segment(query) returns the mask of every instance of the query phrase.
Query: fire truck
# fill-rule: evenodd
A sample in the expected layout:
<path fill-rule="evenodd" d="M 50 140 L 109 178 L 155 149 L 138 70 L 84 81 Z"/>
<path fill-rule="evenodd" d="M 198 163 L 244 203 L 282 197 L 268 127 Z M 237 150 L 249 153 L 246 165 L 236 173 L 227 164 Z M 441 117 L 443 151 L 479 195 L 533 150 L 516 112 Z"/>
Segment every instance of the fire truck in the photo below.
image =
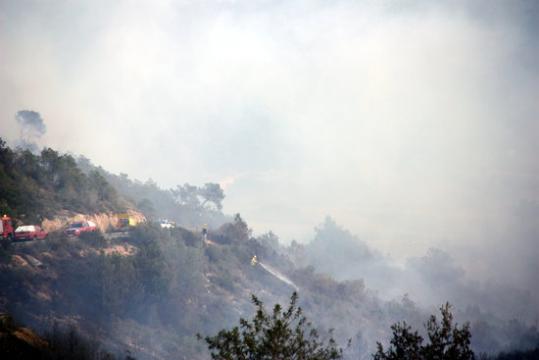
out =
<path fill-rule="evenodd" d="M 12 241 L 15 237 L 15 233 L 13 225 L 12 219 L 6 215 L 3 215 L 0 222 L 0 240 L 4 240 L 6 239 Z"/>
<path fill-rule="evenodd" d="M 119 231 L 124 231 L 129 230 L 129 229 L 138 225 L 138 220 L 134 217 L 131 215 L 127 213 L 121 213 L 116 215 L 118 220 L 116 226 L 116 230 Z"/>

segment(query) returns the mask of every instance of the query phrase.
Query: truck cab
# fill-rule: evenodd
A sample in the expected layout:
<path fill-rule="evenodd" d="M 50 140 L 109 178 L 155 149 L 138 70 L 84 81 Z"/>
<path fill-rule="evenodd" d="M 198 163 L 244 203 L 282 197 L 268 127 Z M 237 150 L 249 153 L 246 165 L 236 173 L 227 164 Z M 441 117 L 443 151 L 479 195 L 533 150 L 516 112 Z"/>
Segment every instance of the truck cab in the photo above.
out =
<path fill-rule="evenodd" d="M 127 213 L 119 213 L 121 214 L 117 214 L 117 228 L 122 229 L 126 229 L 137 226 L 138 222 L 136 218 Z"/>
<path fill-rule="evenodd" d="M 37 240 L 35 239 L 42 240 L 47 237 L 48 233 L 42 229 L 39 225 L 23 225 L 18 227 L 15 231 L 15 239 L 18 240 Z"/>
<path fill-rule="evenodd" d="M 97 228 L 95 223 L 91 221 L 78 221 L 80 222 L 75 222 L 70 224 L 68 228 L 64 231 L 65 234 L 69 236 L 75 236 L 77 237 L 86 232 L 93 232 L 97 231 Z"/>
<path fill-rule="evenodd" d="M 1 239 L 6 239 L 13 240 L 15 236 L 15 234 L 12 219 L 6 215 L 3 215 L 0 222 L 0 235 Z"/>

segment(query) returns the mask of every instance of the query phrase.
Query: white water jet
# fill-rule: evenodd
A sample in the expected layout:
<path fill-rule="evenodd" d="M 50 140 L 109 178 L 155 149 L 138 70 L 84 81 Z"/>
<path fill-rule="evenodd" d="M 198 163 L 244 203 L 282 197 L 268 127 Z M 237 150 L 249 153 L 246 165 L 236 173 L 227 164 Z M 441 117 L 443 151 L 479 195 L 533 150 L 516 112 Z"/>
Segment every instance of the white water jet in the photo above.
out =
<path fill-rule="evenodd" d="M 268 272 L 283 282 L 289 285 L 295 289 L 296 290 L 298 290 L 298 287 L 288 278 L 270 266 L 264 264 L 260 262 L 258 262 L 259 265 Z"/>

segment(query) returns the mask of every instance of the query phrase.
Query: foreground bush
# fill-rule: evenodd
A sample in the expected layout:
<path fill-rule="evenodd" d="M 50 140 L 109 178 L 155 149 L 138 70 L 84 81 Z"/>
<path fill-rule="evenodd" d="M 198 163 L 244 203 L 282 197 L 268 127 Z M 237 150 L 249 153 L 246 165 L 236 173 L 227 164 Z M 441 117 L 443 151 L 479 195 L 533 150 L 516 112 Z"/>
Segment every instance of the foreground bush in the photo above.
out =
<path fill-rule="evenodd" d="M 240 325 L 230 330 L 221 330 L 216 336 L 204 338 L 211 353 L 212 359 L 217 360 L 255 359 L 260 360 L 286 360 L 290 359 L 307 360 L 330 360 L 342 358 L 342 349 L 338 348 L 334 339 L 330 338 L 327 345 L 319 339 L 318 332 L 314 329 L 303 315 L 301 308 L 297 306 L 298 294 L 294 292 L 288 307 L 285 312 L 279 304 L 275 305 L 271 314 L 267 313 L 261 301 L 253 295 L 251 300 L 257 309 L 254 318 L 250 320 L 240 319 Z"/>

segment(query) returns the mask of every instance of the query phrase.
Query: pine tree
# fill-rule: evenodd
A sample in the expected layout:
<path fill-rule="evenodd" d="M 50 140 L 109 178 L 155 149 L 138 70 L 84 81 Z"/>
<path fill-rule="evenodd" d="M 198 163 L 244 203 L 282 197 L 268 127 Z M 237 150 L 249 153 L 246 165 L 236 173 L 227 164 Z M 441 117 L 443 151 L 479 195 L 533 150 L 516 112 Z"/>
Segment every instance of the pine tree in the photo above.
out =
<path fill-rule="evenodd" d="M 291 297 L 289 307 L 285 311 L 278 303 L 274 307 L 272 313 L 267 313 L 262 303 L 256 296 L 252 295 L 252 301 L 256 308 L 256 312 L 253 320 L 240 319 L 240 325 L 230 330 L 222 330 L 215 336 L 205 338 L 213 360 L 325 360 L 331 360 L 342 359 L 342 351 L 331 336 L 327 344 L 321 340 L 317 331 L 307 320 L 303 313 L 301 308 L 297 306 L 298 295 L 295 291 Z"/>

